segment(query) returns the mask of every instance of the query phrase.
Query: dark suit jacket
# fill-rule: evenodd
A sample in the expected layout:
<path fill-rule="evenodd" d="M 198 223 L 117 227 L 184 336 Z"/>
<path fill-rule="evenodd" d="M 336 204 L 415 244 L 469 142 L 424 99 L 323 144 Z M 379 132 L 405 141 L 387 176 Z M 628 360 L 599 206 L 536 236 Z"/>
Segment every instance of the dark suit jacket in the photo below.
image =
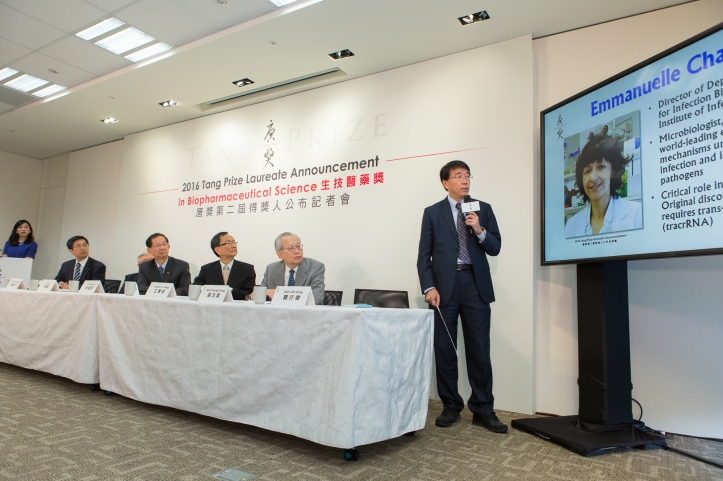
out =
<path fill-rule="evenodd" d="M 106 266 L 102 263 L 92 258 L 88 257 L 80 276 L 80 285 L 82 286 L 83 282 L 87 280 L 105 280 Z M 75 267 L 77 261 L 74 259 L 63 263 L 55 279 L 58 282 L 66 282 L 73 280 Z"/>
<path fill-rule="evenodd" d="M 434 286 L 440 294 L 440 305 L 444 305 L 449 301 L 455 280 L 456 272 L 455 268 L 459 253 L 459 240 L 450 205 L 447 196 L 442 201 L 426 208 L 423 215 L 418 255 L 417 266 L 422 291 Z M 501 247 L 501 238 L 495 216 L 490 205 L 480 201 L 480 210 L 476 212 L 480 222 L 480 226 L 486 230 L 486 238 L 481 244 L 467 227 L 465 231 L 468 249 L 472 263 L 476 282 L 482 299 L 488 304 L 495 300 L 487 255 L 494 256 L 499 254 Z"/>
<path fill-rule="evenodd" d="M 253 291 L 256 279 L 254 266 L 250 264 L 234 260 L 229 275 L 228 282 L 228 286 L 232 287 L 232 295 L 235 300 L 242 300 Z M 223 285 L 223 276 L 220 261 L 215 261 L 201 267 L 200 272 L 192 284 L 199 285 Z"/>
<path fill-rule="evenodd" d="M 138 278 L 139 274 L 138 272 L 130 274 L 129 274 L 125 276 L 123 285 L 119 288 L 118 294 L 124 294 L 124 289 L 126 281 L 127 282 L 138 282 Z"/>
<path fill-rule="evenodd" d="M 154 259 L 139 264 L 138 287 L 140 294 L 144 295 L 152 282 L 156 282 L 173 283 L 176 291 L 177 295 L 184 296 L 188 295 L 188 287 L 191 282 L 189 263 L 169 256 L 162 280 L 159 271 Z"/>

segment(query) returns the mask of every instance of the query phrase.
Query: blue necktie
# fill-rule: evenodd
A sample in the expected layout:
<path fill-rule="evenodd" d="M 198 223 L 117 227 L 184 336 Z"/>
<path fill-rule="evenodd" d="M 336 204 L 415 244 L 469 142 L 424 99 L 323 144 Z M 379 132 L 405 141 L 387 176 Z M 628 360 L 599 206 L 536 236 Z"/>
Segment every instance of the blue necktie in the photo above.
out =
<path fill-rule="evenodd" d="M 295 286 L 294 271 L 292 268 L 289 272 L 289 277 L 288 286 Z"/>
<path fill-rule="evenodd" d="M 457 202 L 456 207 L 457 211 L 457 219 L 456 228 L 458 235 L 460 248 L 459 251 L 459 258 L 463 264 L 472 264 L 471 259 L 468 250 L 466 234 L 465 214 L 461 210 L 461 204 Z"/>
<path fill-rule="evenodd" d="M 76 263 L 73 280 L 78 281 L 80 280 L 81 270 L 81 265 L 80 263 Z"/>
<path fill-rule="evenodd" d="M 159 271 L 161 278 L 161 280 L 163 280 L 164 270 L 163 266 L 159 266 Z"/>

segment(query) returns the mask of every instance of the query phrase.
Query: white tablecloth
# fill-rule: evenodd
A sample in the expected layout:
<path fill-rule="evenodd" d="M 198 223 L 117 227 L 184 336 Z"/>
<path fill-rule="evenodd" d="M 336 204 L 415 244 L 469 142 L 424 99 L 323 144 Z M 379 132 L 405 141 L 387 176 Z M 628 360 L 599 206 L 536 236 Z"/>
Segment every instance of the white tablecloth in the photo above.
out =
<path fill-rule="evenodd" d="M 281 307 L 243 303 L 203 304 L 187 300 L 153 299 L 112 295 L 97 295 L 101 388 L 145 402 L 167 406 L 289 434 L 334 447 L 348 448 L 389 439 L 424 427 L 430 392 L 433 352 L 433 317 L 431 311 L 411 309 L 360 309 L 322 306 L 306 307 Z"/>
<path fill-rule="evenodd" d="M 96 296 L 73 293 L 46 293 L 0 289 L 0 361 L 30 369 L 42 371 L 65 377 L 77 382 L 92 384 L 99 382 L 98 367 L 98 343 L 96 313 Z"/>

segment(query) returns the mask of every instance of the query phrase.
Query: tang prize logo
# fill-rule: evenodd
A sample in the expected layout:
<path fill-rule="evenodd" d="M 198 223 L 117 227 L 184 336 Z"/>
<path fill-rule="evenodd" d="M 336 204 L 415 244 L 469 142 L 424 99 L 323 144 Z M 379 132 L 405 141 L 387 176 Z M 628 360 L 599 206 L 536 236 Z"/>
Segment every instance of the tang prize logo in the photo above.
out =
<path fill-rule="evenodd" d="M 262 144 L 262 148 L 264 145 L 266 148 L 266 152 L 262 155 L 265 159 L 265 163 L 263 167 L 264 169 L 269 165 L 274 168 L 274 165 L 271 161 L 274 155 L 273 145 L 276 145 L 275 136 L 274 138 L 275 130 L 273 120 L 270 120 L 264 140 L 266 144 Z"/>

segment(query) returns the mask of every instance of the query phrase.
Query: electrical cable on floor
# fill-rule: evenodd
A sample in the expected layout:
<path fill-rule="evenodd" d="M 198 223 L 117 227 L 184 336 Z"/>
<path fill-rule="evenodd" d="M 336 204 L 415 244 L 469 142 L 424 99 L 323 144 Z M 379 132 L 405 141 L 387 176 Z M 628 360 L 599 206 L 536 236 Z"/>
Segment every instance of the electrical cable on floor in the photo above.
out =
<path fill-rule="evenodd" d="M 663 449 L 675 452 L 707 464 L 723 469 L 723 464 L 718 463 L 685 451 L 665 445 Z M 686 435 L 680 435 L 675 433 L 660 431 L 658 431 L 643 425 L 645 430 L 651 431 L 668 437 L 677 435 L 691 438 L 702 439 L 712 441 L 723 442 L 723 440 L 715 438 L 704 438 Z M 641 403 L 635 399 L 631 398 L 640 408 L 641 414 L 637 421 L 640 422 L 643 415 L 643 409 Z"/>
<path fill-rule="evenodd" d="M 711 465 L 718 468 L 723 469 L 723 465 L 713 461 L 706 459 L 685 451 L 670 447 L 671 446 L 666 446 L 662 449 L 675 452 L 707 464 Z"/>
<path fill-rule="evenodd" d="M 637 421 L 641 421 L 643 416 L 643 409 L 641 404 L 635 398 L 631 398 L 633 402 L 634 402 L 639 406 L 640 410 L 640 416 Z"/>
<path fill-rule="evenodd" d="M 723 442 L 723 439 L 717 438 L 708 437 L 704 437 L 688 435 L 677 433 L 669 432 L 665 432 L 665 434 L 670 435 L 685 437 L 705 440 L 717 442 Z"/>

